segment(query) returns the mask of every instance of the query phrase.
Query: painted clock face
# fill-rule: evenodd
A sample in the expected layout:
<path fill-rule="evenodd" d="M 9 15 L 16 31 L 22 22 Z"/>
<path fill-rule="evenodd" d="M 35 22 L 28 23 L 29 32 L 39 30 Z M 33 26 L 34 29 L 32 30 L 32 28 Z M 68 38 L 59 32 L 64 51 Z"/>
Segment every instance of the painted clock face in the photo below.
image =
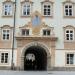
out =
<path fill-rule="evenodd" d="M 33 26 L 37 26 L 40 25 L 41 21 L 40 17 L 39 16 L 35 16 L 32 20 L 32 24 Z"/>

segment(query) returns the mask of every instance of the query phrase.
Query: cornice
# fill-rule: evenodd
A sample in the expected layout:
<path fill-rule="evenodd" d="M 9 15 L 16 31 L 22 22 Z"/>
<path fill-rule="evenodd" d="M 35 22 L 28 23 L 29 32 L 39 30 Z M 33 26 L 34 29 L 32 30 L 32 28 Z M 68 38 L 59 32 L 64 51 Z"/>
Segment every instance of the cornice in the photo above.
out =
<path fill-rule="evenodd" d="M 8 28 L 10 29 L 14 28 L 9 25 L 4 25 L 1 27 L 0 28 Z"/>
<path fill-rule="evenodd" d="M 68 3 L 70 3 L 75 4 L 75 2 L 74 2 L 70 0 L 65 0 L 67 1 L 62 2 L 63 4 Z"/>
<path fill-rule="evenodd" d="M 52 3 L 55 3 L 49 0 L 45 0 L 40 3 L 46 3 L 46 2 L 54 4 Z"/>
<path fill-rule="evenodd" d="M 46 37 L 40 36 L 41 37 L 37 36 L 39 37 L 33 36 L 16 36 L 16 39 L 19 40 L 40 40 L 38 39 L 42 40 L 46 40 L 57 41 L 58 38 L 57 37 L 53 37 L 47 36 Z"/>
<path fill-rule="evenodd" d="M 6 3 L 16 3 L 13 1 L 9 0 L 5 0 L 3 3 L 3 4 Z"/>

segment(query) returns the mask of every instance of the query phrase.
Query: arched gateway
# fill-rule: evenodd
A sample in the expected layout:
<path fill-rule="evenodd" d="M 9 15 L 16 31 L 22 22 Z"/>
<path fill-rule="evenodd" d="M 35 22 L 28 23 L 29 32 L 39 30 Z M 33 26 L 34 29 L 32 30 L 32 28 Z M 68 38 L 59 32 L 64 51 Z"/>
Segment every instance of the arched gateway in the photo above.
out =
<path fill-rule="evenodd" d="M 47 70 L 48 69 L 48 65 L 50 65 L 50 62 L 47 61 L 50 61 L 50 53 L 48 48 L 44 45 L 40 43 L 34 42 L 32 43 L 31 43 L 24 47 L 24 48 L 22 53 L 21 64 L 22 69 L 27 70 Z"/>

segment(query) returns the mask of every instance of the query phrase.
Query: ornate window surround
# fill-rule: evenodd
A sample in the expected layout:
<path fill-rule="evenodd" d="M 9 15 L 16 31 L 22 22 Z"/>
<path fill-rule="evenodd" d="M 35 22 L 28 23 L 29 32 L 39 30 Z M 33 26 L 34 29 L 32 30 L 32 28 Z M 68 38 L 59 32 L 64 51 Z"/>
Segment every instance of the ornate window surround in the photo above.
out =
<path fill-rule="evenodd" d="M 66 18 L 75 18 L 75 2 L 74 2 L 70 0 L 65 0 L 67 1 L 63 2 L 63 17 Z M 65 15 L 65 5 L 72 5 L 72 15 L 71 16 L 67 15 L 69 16 Z"/>
<path fill-rule="evenodd" d="M 20 29 L 20 36 L 23 36 L 25 35 L 22 35 L 22 29 L 26 29 L 29 30 L 29 35 L 26 36 L 26 34 L 25 37 L 33 35 L 32 34 L 32 29 L 27 25 L 23 25 L 25 26 L 19 27 Z"/>
<path fill-rule="evenodd" d="M 14 13 L 14 2 L 10 0 L 7 0 L 3 2 L 2 13 L 2 17 L 13 17 Z M 8 4 L 12 5 L 12 11 L 10 15 L 5 15 L 4 12 L 4 7 L 7 3 Z"/>
<path fill-rule="evenodd" d="M 43 22 L 42 27 L 40 31 L 40 35 L 44 37 L 48 37 L 49 36 L 50 37 L 54 37 L 55 35 L 54 34 L 54 30 L 53 32 L 54 28 L 55 27 L 50 27 L 44 23 Z M 46 35 L 46 36 L 44 35 L 43 34 L 43 30 L 50 30 L 50 35 Z"/>
<path fill-rule="evenodd" d="M 12 33 L 13 29 L 12 31 L 13 27 L 11 27 L 8 25 L 3 25 L 1 28 L 1 32 L 2 32 L 1 34 L 2 38 L 1 36 L 2 40 L 2 41 L 11 41 L 12 35 Z M 9 39 L 8 40 L 6 39 L 4 40 L 3 37 L 3 30 L 9 30 Z"/>
<path fill-rule="evenodd" d="M 74 27 L 71 25 L 66 25 L 68 26 L 64 27 L 64 41 L 67 42 L 75 42 L 75 27 Z M 68 30 L 72 30 L 73 32 L 73 40 L 66 40 L 66 31 Z"/>
<path fill-rule="evenodd" d="M 29 17 L 30 17 L 32 13 L 32 6 L 33 2 L 29 0 L 23 0 L 25 1 L 21 1 L 21 17 L 26 17 L 24 18 Z M 30 5 L 30 14 L 28 15 L 23 15 L 23 7 L 25 4 L 28 5 Z M 26 10 L 26 12 L 27 12 L 27 11 Z"/>
<path fill-rule="evenodd" d="M 43 0 L 45 1 L 41 2 L 41 12 L 43 17 L 51 17 L 52 19 L 53 15 L 53 4 L 54 2 L 47 0 Z M 44 5 L 50 5 L 51 6 L 50 11 L 50 15 L 44 15 Z"/>
<path fill-rule="evenodd" d="M 42 28 L 42 36 L 46 36 L 44 37 L 48 36 L 51 36 L 51 29 L 47 28 Z M 43 35 L 43 30 L 46 30 L 46 35 Z M 47 30 L 50 31 L 50 35 L 47 35 Z"/>

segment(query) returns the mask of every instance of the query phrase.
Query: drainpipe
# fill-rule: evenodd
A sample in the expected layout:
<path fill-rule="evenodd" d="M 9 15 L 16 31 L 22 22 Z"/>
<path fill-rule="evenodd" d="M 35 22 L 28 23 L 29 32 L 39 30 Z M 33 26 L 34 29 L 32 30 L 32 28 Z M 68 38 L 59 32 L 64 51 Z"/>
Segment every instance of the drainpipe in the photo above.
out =
<path fill-rule="evenodd" d="M 11 70 L 14 70 L 14 66 L 15 68 L 13 60 L 14 59 L 13 55 L 14 57 L 14 51 L 15 47 L 14 49 L 15 37 L 15 26 L 16 22 L 15 24 L 16 20 L 16 0 L 15 0 L 14 5 L 14 11 L 13 24 L 13 31 L 12 44 L 12 55 L 11 66 Z"/>

